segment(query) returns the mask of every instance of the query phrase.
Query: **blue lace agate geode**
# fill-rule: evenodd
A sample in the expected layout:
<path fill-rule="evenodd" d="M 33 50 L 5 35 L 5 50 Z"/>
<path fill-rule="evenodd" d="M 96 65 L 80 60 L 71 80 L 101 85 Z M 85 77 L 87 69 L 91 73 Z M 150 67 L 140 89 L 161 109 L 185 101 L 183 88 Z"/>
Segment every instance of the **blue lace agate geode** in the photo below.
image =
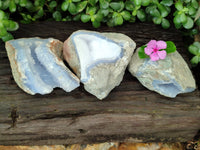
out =
<path fill-rule="evenodd" d="M 144 86 L 150 90 L 158 92 L 158 93 L 167 97 L 173 98 L 177 96 L 178 94 L 182 93 L 186 93 L 194 91 L 196 87 L 195 81 L 191 72 L 187 64 L 181 56 L 177 51 L 174 53 L 168 54 L 164 60 L 154 61 L 152 61 L 148 58 L 144 59 L 140 59 L 138 55 L 138 48 L 136 52 L 133 56 L 130 62 L 129 66 L 129 70 L 133 76 L 135 76 Z"/>
<path fill-rule="evenodd" d="M 135 42 L 127 36 L 123 34 L 117 33 L 101 33 L 92 31 L 80 30 L 73 33 L 64 43 L 63 54 L 65 59 L 84 85 L 85 90 L 94 95 L 98 98 L 101 99 L 105 98 L 109 93 L 110 91 L 121 83 L 126 68 L 130 60 L 134 50 L 136 46 Z"/>
<path fill-rule="evenodd" d="M 6 42 L 6 48 L 12 69 L 12 73 L 17 84 L 21 88 L 26 92 L 33 95 L 37 93 L 42 94 L 46 94 L 51 92 L 55 87 L 59 87 L 68 92 L 72 91 L 74 89 L 79 86 L 79 80 L 64 64 L 62 60 L 62 52 L 63 44 L 61 41 L 51 38 L 46 39 L 34 38 L 23 38 L 21 39 L 17 39 Z"/>

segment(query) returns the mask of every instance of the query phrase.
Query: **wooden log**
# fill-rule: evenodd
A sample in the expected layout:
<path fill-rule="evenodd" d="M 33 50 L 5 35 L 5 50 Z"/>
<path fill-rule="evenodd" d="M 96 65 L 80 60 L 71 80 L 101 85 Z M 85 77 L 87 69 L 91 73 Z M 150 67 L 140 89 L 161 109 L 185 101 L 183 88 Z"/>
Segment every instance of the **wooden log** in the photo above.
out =
<path fill-rule="evenodd" d="M 167 98 L 145 88 L 127 71 L 121 84 L 112 91 L 107 98 L 101 101 L 85 91 L 82 85 L 71 93 L 67 93 L 60 89 L 55 89 L 51 94 L 45 95 L 39 95 L 32 96 L 25 93 L 17 86 L 12 76 L 10 66 L 3 43 L 0 43 L 0 62 L 0 145 L 33 145 L 87 143 L 95 143 L 109 141 L 149 142 L 184 142 L 192 139 L 197 133 L 200 128 L 200 92 L 198 89 L 191 93 L 178 95 L 175 99 Z M 152 24 L 140 23 L 134 24 L 126 24 L 120 27 L 112 28 L 104 26 L 96 30 L 98 31 L 117 32 L 123 33 L 129 36 L 140 46 L 146 43 L 151 39 L 173 40 L 176 45 L 178 50 L 187 61 L 188 55 L 187 51 L 184 47 L 184 41 L 179 31 L 172 28 L 164 30 L 157 26 Z M 91 25 L 74 22 L 40 22 L 27 25 L 20 25 L 20 29 L 13 33 L 15 38 L 30 37 L 38 36 L 43 38 L 52 37 L 59 39 L 63 41 L 74 31 L 82 29 L 94 30 Z M 197 73 L 198 69 L 194 70 L 194 74 Z M 199 85 L 199 80 L 196 81 Z"/>

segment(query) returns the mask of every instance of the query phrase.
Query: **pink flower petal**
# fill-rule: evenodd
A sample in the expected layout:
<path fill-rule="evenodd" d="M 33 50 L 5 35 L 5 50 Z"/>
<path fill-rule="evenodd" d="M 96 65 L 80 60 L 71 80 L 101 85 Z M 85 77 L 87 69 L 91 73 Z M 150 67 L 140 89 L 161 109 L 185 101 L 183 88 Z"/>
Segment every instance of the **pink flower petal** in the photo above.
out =
<path fill-rule="evenodd" d="M 156 61 L 160 59 L 159 58 L 158 54 L 154 52 L 154 53 L 151 54 L 150 57 L 152 61 Z"/>
<path fill-rule="evenodd" d="M 150 55 L 153 51 L 153 49 L 149 47 L 147 47 L 143 50 L 145 50 L 145 54 Z"/>
<path fill-rule="evenodd" d="M 153 48 L 156 48 L 156 44 L 157 44 L 156 40 L 150 40 L 152 41 L 148 42 L 147 47 L 155 49 Z"/>
<path fill-rule="evenodd" d="M 158 50 L 162 49 L 166 49 L 167 47 L 167 46 L 166 42 L 162 41 L 157 41 L 156 45 L 157 43 L 157 48 Z"/>
<path fill-rule="evenodd" d="M 165 59 L 165 58 L 167 54 L 165 50 L 161 50 L 163 51 L 157 51 L 157 53 L 160 59 Z"/>

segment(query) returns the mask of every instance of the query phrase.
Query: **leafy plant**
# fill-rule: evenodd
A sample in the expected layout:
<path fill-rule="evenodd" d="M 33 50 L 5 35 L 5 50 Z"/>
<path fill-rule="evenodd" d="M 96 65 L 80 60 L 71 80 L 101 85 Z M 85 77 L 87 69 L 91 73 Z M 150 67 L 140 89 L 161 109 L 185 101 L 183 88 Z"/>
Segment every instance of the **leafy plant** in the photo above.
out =
<path fill-rule="evenodd" d="M 200 63 L 200 42 L 194 42 L 194 43 L 190 45 L 188 49 L 191 54 L 196 55 L 192 57 L 194 58 L 191 59 L 191 63 L 194 65 L 198 65 L 196 64 Z"/>
<path fill-rule="evenodd" d="M 186 29 L 191 29 L 194 25 L 194 19 L 196 14 L 199 7 L 198 1 L 196 0 L 180 0 L 175 3 L 175 8 L 177 9 L 174 14 L 174 21 L 173 19 L 176 28 L 178 29 L 182 27 L 182 26 Z"/>
<path fill-rule="evenodd" d="M 172 25 L 170 20 L 173 20 L 174 25 L 178 29 L 187 29 L 188 33 L 186 34 L 194 35 L 198 33 L 198 29 L 195 29 L 195 25 L 200 26 L 200 15 L 199 0 L 33 0 L 0 0 L 0 37 L 3 41 L 7 41 L 13 38 L 12 34 L 10 32 L 17 30 L 19 26 L 17 22 L 25 23 L 27 24 L 36 21 L 45 20 L 68 21 L 82 21 L 83 23 L 90 22 L 92 23 L 93 27 L 98 28 L 102 23 L 107 25 L 111 27 L 121 25 L 125 22 L 132 22 L 139 21 L 143 22 L 147 21 L 151 21 L 155 24 L 160 25 L 165 29 L 169 28 Z"/>

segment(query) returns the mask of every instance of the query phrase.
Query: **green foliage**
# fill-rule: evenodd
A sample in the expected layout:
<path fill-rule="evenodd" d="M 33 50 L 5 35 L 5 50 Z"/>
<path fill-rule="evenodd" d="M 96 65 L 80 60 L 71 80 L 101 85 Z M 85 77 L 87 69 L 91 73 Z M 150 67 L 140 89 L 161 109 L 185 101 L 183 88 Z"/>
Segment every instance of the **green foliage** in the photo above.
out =
<path fill-rule="evenodd" d="M 143 46 L 141 46 L 138 51 L 138 55 L 140 59 L 149 58 L 149 56 L 145 54 L 145 49 L 144 51 L 145 47 L 148 47 L 145 45 Z"/>
<path fill-rule="evenodd" d="M 191 63 L 194 65 L 198 65 L 196 64 L 200 63 L 200 43 L 198 42 L 194 42 L 194 43 L 190 45 L 188 49 L 190 53 L 194 55 L 192 59 L 191 58 Z"/>
<path fill-rule="evenodd" d="M 169 28 L 171 25 L 169 20 L 173 20 L 174 25 L 178 29 L 193 29 L 195 24 L 200 26 L 200 10 L 199 5 L 197 0 L 33 0 L 0 0 L 0 38 L 5 40 L 6 39 L 11 39 L 11 34 L 9 34 L 9 31 L 13 31 L 18 29 L 18 25 L 15 21 L 23 23 L 30 23 L 34 21 L 43 20 L 70 21 L 82 21 L 83 23 L 90 22 L 95 28 L 99 27 L 102 23 L 106 23 L 109 27 L 121 25 L 125 22 L 132 22 L 139 21 L 143 22 L 147 21 L 151 21 L 156 24 L 161 26 L 165 29 Z M 170 11 L 175 9 L 175 13 Z M 4 38 L 5 35 L 8 38 Z"/>
<path fill-rule="evenodd" d="M 194 26 L 195 15 L 196 15 L 198 11 L 199 5 L 197 0 L 185 0 L 187 1 L 177 0 L 179 1 L 175 2 L 175 6 L 176 10 L 174 13 L 174 21 L 173 19 L 176 28 L 179 29 L 182 27 L 184 27 L 186 29 L 192 29 Z"/>
<path fill-rule="evenodd" d="M 166 50 L 167 54 L 172 53 L 176 51 L 176 48 L 175 44 L 171 41 L 166 41 L 167 47 L 165 50 Z"/>

